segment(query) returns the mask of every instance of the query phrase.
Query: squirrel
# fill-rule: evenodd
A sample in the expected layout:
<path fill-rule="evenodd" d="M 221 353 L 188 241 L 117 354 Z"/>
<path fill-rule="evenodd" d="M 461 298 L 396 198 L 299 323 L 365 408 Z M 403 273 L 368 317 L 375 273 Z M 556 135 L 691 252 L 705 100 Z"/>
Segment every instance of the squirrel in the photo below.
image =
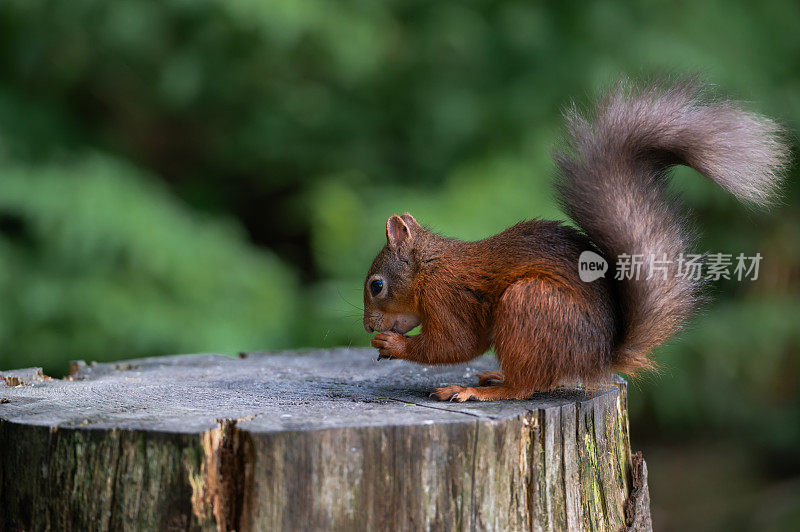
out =
<path fill-rule="evenodd" d="M 364 326 L 381 358 L 396 358 L 424 364 L 449 364 L 469 361 L 493 347 L 501 370 L 478 375 L 479 386 L 444 386 L 430 394 L 443 401 L 523 399 L 577 379 L 589 387 L 607 383 L 614 371 L 633 375 L 656 366 L 648 354 L 678 331 L 699 303 L 700 282 L 677 274 L 677 260 L 694 239 L 677 198 L 666 190 L 671 167 L 682 164 L 693 168 L 743 201 L 765 207 L 775 199 L 790 155 L 783 128 L 775 122 L 743 109 L 739 104 L 710 97 L 708 87 L 693 76 L 642 84 L 621 80 L 604 93 L 588 113 L 581 113 L 574 104 L 564 113 L 566 132 L 564 145 L 555 152 L 557 200 L 578 228 L 538 218 L 519 223 L 494 236 L 473 243 L 440 236 L 419 224 L 409 213 L 389 217 L 386 224 L 386 243 L 371 264 L 364 286 Z M 643 256 L 642 273 L 656 260 L 664 271 L 654 275 L 618 279 L 602 276 L 588 283 L 579 279 L 579 257 L 584 250 L 599 254 L 613 266 L 622 254 Z M 419 335 L 405 334 L 421 324 Z"/>

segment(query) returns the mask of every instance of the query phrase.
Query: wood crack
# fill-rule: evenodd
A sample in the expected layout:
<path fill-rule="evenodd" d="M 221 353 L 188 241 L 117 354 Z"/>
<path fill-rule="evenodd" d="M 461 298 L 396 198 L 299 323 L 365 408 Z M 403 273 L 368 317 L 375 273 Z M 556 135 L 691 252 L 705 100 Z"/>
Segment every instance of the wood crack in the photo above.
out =
<path fill-rule="evenodd" d="M 473 532 L 476 529 L 478 518 L 478 512 L 476 506 L 476 481 L 477 483 L 476 474 L 477 450 L 478 439 L 480 427 L 480 423 L 476 420 L 475 424 L 471 464 L 471 477 L 472 481 L 471 488 L 471 494 L 470 498 L 471 512 L 472 520 L 471 518 L 470 528 Z"/>
<path fill-rule="evenodd" d="M 249 503 L 249 497 L 252 492 L 252 466 L 254 455 L 252 438 L 249 432 L 239 429 L 235 419 L 220 419 L 217 426 L 203 433 L 201 440 L 204 456 L 201 472 L 203 481 L 201 485 L 193 487 L 195 491 L 192 497 L 193 511 L 201 522 L 209 518 L 209 514 L 213 515 L 219 532 L 241 530 L 244 512 Z"/>
<path fill-rule="evenodd" d="M 117 487 L 120 484 L 119 481 L 120 463 L 122 459 L 123 450 L 122 449 L 122 439 L 120 434 L 116 443 L 116 458 L 114 468 L 112 490 L 109 507 L 109 518 L 108 525 L 109 529 L 115 525 L 116 509 Z"/>
<path fill-rule="evenodd" d="M 527 460 L 526 495 L 527 522 L 529 530 L 534 530 L 534 518 L 537 514 L 537 510 L 535 502 L 539 495 L 538 484 L 539 469 L 537 461 L 535 460 L 536 446 L 538 443 L 539 434 L 543 434 L 543 425 L 541 412 L 528 412 L 525 417 L 527 423 L 523 422 L 523 427 L 528 431 L 526 443 L 527 444 L 526 455 Z"/>
<path fill-rule="evenodd" d="M 392 401 L 418 406 L 423 408 L 427 408 L 437 410 L 450 412 L 455 413 L 462 414 L 480 419 L 486 420 L 490 420 L 497 419 L 495 416 L 481 415 L 470 412 L 441 407 L 434 406 L 427 404 L 420 403 L 408 400 L 399 399 L 395 398 L 387 397 L 387 399 Z"/>

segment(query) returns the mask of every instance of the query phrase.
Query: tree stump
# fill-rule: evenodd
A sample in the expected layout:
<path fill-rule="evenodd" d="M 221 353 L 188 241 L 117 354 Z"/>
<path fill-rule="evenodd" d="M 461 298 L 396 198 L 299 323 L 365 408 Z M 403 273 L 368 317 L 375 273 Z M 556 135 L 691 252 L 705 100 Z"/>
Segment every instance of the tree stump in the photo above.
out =
<path fill-rule="evenodd" d="M 62 380 L 48 378 L 37 368 L 0 373 L 0 530 L 121 530 L 126 529 L 293 530 L 648 530 L 650 521 L 645 466 L 640 456 L 631 457 L 624 380 L 598 391 L 563 390 L 522 401 L 441 403 L 427 397 L 436 385 L 474 383 L 476 373 L 497 369 L 495 358 L 487 356 L 459 366 L 427 367 L 396 360 L 375 361 L 375 350 L 339 349 L 282 354 L 242 354 L 239 359 L 216 355 L 182 355 L 97 364 L 73 363 L 71 375 Z"/>

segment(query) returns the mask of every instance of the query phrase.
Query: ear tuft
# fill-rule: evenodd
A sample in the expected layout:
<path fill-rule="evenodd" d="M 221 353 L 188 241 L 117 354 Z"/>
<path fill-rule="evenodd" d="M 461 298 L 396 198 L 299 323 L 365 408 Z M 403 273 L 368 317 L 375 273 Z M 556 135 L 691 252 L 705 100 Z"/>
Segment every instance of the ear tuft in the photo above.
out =
<path fill-rule="evenodd" d="M 387 239 L 387 243 L 391 248 L 396 249 L 402 244 L 411 240 L 411 233 L 409 228 L 405 221 L 400 216 L 392 215 L 387 221 L 386 229 Z"/>

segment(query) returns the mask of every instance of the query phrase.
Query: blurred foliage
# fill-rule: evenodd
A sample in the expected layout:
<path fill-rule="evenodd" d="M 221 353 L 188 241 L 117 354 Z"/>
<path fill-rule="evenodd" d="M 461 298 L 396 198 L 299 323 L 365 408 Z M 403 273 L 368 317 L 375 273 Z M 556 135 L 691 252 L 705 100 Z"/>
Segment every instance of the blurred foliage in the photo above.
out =
<path fill-rule="evenodd" d="M 382 242 L 385 217 L 406 210 L 434 229 L 465 239 L 481 238 L 531 216 L 561 217 L 553 203 L 548 182 L 554 168 L 547 154 L 559 135 L 559 111 L 573 98 L 583 103 L 605 83 L 621 74 L 700 70 L 729 93 L 796 130 L 800 124 L 800 5 L 791 0 L 679 2 L 653 1 L 502 2 L 177 0 L 4 0 L 0 10 L 0 367 L 40 365 L 62 374 L 68 359 L 161 353 L 368 343 L 360 322 L 362 276 Z M 704 233 L 700 249 L 765 256 L 758 282 L 715 285 L 714 300 L 681 337 L 659 352 L 663 371 L 636 381 L 631 402 L 637 431 L 680 436 L 702 430 L 726 431 L 796 461 L 800 430 L 800 220 L 796 169 L 787 186 L 786 204 L 767 214 L 752 212 L 687 170 L 676 178 Z"/>
<path fill-rule="evenodd" d="M 199 349 L 229 351 L 288 343 L 295 292 L 292 275 L 271 254 L 248 247 L 238 229 L 218 220 L 210 222 L 177 206 L 164 188 L 129 166 L 104 157 L 88 155 L 78 161 L 63 160 L 45 165 L 3 164 L 0 180 L 0 315 L 0 363 L 3 367 L 27 363 L 52 366 L 74 357 L 104 358 L 128 354 L 182 352 Z"/>

